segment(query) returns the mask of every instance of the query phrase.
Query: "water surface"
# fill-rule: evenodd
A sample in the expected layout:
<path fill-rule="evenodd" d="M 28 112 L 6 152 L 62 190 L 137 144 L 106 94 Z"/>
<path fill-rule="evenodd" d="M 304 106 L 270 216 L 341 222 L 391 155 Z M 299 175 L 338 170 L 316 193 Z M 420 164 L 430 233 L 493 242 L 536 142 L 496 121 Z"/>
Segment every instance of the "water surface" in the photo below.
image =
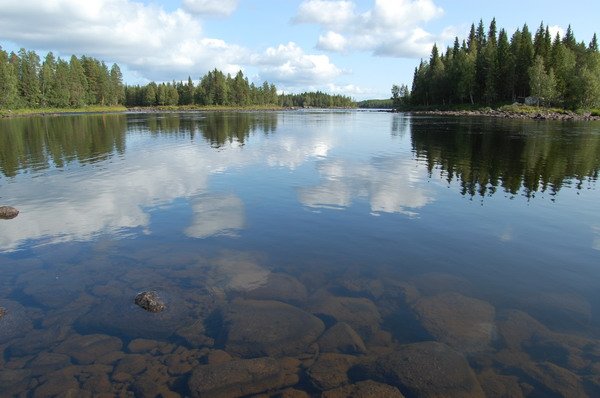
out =
<path fill-rule="evenodd" d="M 387 395 L 399 390 L 407 397 L 436 393 L 449 396 L 594 396 L 600 395 L 600 224 L 598 180 L 600 165 L 600 124 L 479 118 L 448 118 L 359 111 L 298 111 L 261 113 L 124 114 L 0 119 L 0 205 L 16 206 L 21 212 L 14 220 L 0 220 L 0 306 L 8 310 L 0 322 L 0 389 L 10 395 L 48 396 L 55 393 L 153 396 L 164 394 L 228 396 L 260 393 L 346 396 L 364 389 Z M 264 378 L 236 382 L 240 389 L 206 383 L 211 373 L 240 375 L 257 366 L 270 369 Z M 164 313 L 150 314 L 132 304 L 136 293 L 155 289 L 168 305 Z M 430 366 L 433 380 L 414 381 L 407 373 Z M 435 371 L 448 375 L 442 364 L 451 364 L 454 376 L 440 377 Z M 413 361 L 401 362 L 408 351 Z"/>

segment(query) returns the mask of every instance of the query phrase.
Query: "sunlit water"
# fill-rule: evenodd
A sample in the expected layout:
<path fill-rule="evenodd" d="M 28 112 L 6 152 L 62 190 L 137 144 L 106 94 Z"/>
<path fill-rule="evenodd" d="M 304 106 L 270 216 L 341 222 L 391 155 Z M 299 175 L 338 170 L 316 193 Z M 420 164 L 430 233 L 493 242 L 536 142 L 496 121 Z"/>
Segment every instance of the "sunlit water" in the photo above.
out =
<path fill-rule="evenodd" d="M 21 210 L 14 220 L 0 220 L 0 304 L 7 312 L 0 320 L 0 396 L 48 396 L 63 393 L 73 396 L 229 396 L 265 393 L 269 396 L 348 396 L 361 393 L 384 396 L 484 396 L 600 396 L 600 196 L 597 179 L 600 168 L 600 124 L 471 118 L 447 118 L 360 111 L 293 111 L 276 113 L 215 113 L 73 116 L 0 120 L 0 203 Z M 154 315 L 133 304 L 137 292 L 157 290 L 167 309 Z"/>

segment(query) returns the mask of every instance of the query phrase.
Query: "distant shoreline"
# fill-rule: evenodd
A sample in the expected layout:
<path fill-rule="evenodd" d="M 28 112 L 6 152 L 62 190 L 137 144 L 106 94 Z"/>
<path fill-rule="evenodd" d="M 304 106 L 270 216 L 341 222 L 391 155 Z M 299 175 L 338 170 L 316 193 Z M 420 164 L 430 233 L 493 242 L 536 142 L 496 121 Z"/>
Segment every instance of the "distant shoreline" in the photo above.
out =
<path fill-rule="evenodd" d="M 404 111 L 408 113 L 415 115 L 455 116 L 462 117 L 482 116 L 499 118 L 516 119 L 548 120 L 561 121 L 600 121 L 600 116 L 591 115 L 590 113 L 579 114 L 571 111 L 564 111 L 558 112 L 541 108 L 535 111 L 528 110 L 526 111 L 495 109 L 471 110 L 424 110 Z"/>

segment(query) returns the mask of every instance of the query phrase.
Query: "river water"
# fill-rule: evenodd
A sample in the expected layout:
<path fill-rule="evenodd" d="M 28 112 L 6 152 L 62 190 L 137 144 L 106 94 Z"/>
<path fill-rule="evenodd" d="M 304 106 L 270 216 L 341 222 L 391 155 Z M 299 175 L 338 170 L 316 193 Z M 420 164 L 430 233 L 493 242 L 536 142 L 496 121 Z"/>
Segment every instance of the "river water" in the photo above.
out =
<path fill-rule="evenodd" d="M 0 308 L 0 396 L 243 396 L 257 394 L 276 397 L 417 396 L 479 397 L 600 396 L 600 171 L 600 122 L 565 122 L 420 116 L 367 111 L 308 111 L 274 112 L 83 115 L 0 119 L 0 204 L 19 208 L 18 218 L 0 221 Z M 156 291 L 167 309 L 155 314 L 136 306 L 134 299 L 141 291 Z"/>

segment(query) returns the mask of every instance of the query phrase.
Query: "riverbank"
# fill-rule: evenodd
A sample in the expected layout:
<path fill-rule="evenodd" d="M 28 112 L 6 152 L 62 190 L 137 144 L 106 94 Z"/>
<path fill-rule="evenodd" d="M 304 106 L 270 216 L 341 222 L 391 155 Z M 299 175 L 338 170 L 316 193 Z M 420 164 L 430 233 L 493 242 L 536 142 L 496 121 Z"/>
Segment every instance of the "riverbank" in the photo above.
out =
<path fill-rule="evenodd" d="M 544 120 L 599 121 L 600 115 L 597 111 L 581 112 L 575 112 L 562 109 L 537 107 L 513 104 L 515 105 L 507 105 L 497 108 L 499 109 L 486 108 L 466 110 L 411 110 L 406 112 L 417 115 L 461 116 L 459 117 L 470 116 L 482 116 L 502 118 Z"/>

